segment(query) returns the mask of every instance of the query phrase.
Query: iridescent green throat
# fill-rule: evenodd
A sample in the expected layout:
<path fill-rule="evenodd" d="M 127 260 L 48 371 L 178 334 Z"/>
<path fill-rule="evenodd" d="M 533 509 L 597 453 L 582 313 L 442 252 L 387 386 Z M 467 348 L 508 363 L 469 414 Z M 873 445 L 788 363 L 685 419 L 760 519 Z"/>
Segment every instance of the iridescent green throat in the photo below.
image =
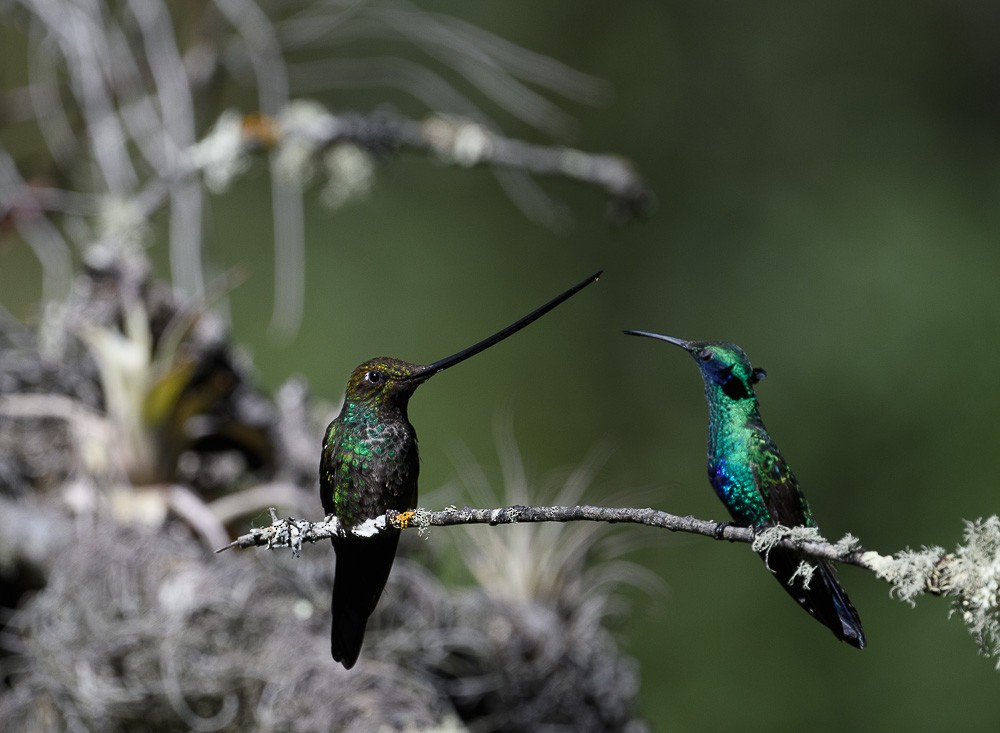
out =
<path fill-rule="evenodd" d="M 708 446 L 708 470 L 710 481 L 719 496 L 737 522 L 748 525 L 766 524 L 772 520 L 755 481 L 754 466 L 759 458 L 759 443 L 755 436 L 764 430 L 755 396 L 751 392 L 748 397 L 735 400 L 725 394 L 721 386 L 713 382 L 707 382 L 705 391 L 709 409 Z"/>
<path fill-rule="evenodd" d="M 378 463 L 378 474 L 383 477 L 396 473 L 402 460 L 399 424 L 408 425 L 405 412 L 387 421 L 384 406 L 370 402 L 349 401 L 344 404 L 340 415 L 328 428 L 326 442 L 337 453 L 324 462 L 324 482 L 327 487 L 332 487 L 334 512 L 342 522 L 349 526 L 357 524 L 384 512 L 383 502 L 385 498 L 372 491 L 372 487 L 365 484 L 365 478 L 371 475 Z"/>

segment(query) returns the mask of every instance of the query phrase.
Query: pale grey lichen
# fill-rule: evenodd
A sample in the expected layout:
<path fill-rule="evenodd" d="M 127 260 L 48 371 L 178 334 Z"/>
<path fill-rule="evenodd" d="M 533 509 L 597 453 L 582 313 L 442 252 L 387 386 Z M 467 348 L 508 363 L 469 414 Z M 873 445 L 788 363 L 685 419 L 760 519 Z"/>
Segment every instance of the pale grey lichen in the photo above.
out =
<path fill-rule="evenodd" d="M 281 131 L 282 137 L 293 137 L 301 140 L 315 148 L 322 146 L 334 134 L 336 127 L 336 121 L 332 114 L 321 104 L 313 100 L 305 99 L 297 99 L 289 102 L 279 115 L 278 120 Z"/>
<path fill-rule="evenodd" d="M 282 141 L 273 160 L 273 171 L 276 177 L 285 182 L 303 186 L 309 183 L 315 175 L 317 170 L 316 162 L 317 154 L 317 148 L 302 138 L 287 138 Z"/>
<path fill-rule="evenodd" d="M 873 552 L 865 553 L 861 559 L 863 564 L 891 583 L 893 595 L 913 605 L 917 597 L 925 593 L 953 597 L 950 614 L 959 614 L 979 647 L 980 653 L 997 661 L 996 668 L 1000 671 L 1000 518 L 995 516 L 966 523 L 963 542 L 950 554 L 939 546 L 926 547 L 918 551 L 908 549 L 891 556 L 883 556 Z"/>
<path fill-rule="evenodd" d="M 787 582 L 787 586 L 792 586 L 797 579 L 801 577 L 801 586 L 808 591 L 812 579 L 818 567 L 802 559 L 795 571 L 789 578 Z"/>
<path fill-rule="evenodd" d="M 214 193 L 221 193 L 227 189 L 232 180 L 247 170 L 251 163 L 244 144 L 243 129 L 243 116 L 240 112 L 230 109 L 222 114 L 208 135 L 187 150 L 185 154 L 187 165 L 196 170 L 201 171 L 207 188 Z"/>
<path fill-rule="evenodd" d="M 423 131 L 435 153 L 445 162 L 467 167 L 479 164 L 491 154 L 495 143 L 492 133 L 479 123 L 468 119 L 451 115 L 437 114 L 426 119 L 423 124 Z"/>
<path fill-rule="evenodd" d="M 788 527 L 781 525 L 776 525 L 762 530 L 755 536 L 751 546 L 755 552 L 763 554 L 766 563 L 768 555 L 773 547 L 784 540 L 803 542 L 825 542 L 817 528 L 804 526 Z"/>
<path fill-rule="evenodd" d="M 861 548 L 860 540 L 851 533 L 847 533 L 833 545 L 838 553 L 845 556 Z"/>
<path fill-rule="evenodd" d="M 334 127 L 333 117 L 323 106 L 313 100 L 292 100 L 281 112 L 277 119 L 278 135 L 278 145 L 273 165 L 274 173 L 283 180 L 301 185 L 309 183 L 319 170 L 319 157 L 325 149 Z"/>
<path fill-rule="evenodd" d="M 927 584 L 944 552 L 942 547 L 932 546 L 917 550 L 906 549 L 891 556 L 883 556 L 873 552 L 865 553 L 861 559 L 863 564 L 871 569 L 879 576 L 893 584 L 890 594 L 914 606 L 915 598 L 927 591 Z"/>
<path fill-rule="evenodd" d="M 385 530 L 386 526 L 386 518 L 384 514 L 378 517 L 366 520 L 360 524 L 350 528 L 352 534 L 359 537 L 371 537 Z"/>
<path fill-rule="evenodd" d="M 1000 671 L 1000 614 L 998 610 L 1000 592 L 1000 519 L 995 515 L 988 518 L 965 523 L 964 541 L 947 560 L 940 582 L 941 589 L 948 594 L 958 596 L 953 604 L 951 613 L 959 613 L 983 654 L 997 660 L 996 668 Z"/>
<path fill-rule="evenodd" d="M 824 540 L 817 528 L 803 526 L 789 527 L 781 525 L 776 525 L 762 530 L 756 535 L 752 544 L 752 549 L 759 553 L 768 551 L 781 541 L 786 540 L 804 542 L 823 542 Z"/>
<path fill-rule="evenodd" d="M 410 524 L 418 529 L 419 536 L 424 537 L 428 537 L 428 529 L 430 526 L 430 518 L 431 514 L 429 510 L 417 508 L 414 512 L 410 522 Z"/>
<path fill-rule="evenodd" d="M 372 156 L 359 146 L 351 143 L 343 143 L 331 147 L 324 155 L 323 162 L 328 178 L 321 194 L 324 204 L 332 209 L 336 209 L 353 200 L 366 198 L 373 190 L 375 179 L 375 166 Z"/>

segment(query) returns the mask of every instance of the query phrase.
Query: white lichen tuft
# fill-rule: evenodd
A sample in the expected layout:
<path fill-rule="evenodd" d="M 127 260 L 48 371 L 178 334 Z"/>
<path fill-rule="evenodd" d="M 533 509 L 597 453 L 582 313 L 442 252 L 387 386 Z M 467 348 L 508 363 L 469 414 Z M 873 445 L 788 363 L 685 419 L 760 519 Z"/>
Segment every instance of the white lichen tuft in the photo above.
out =
<path fill-rule="evenodd" d="M 440 114 L 428 118 L 423 124 L 423 131 L 438 156 L 445 162 L 468 167 L 478 164 L 492 154 L 495 143 L 493 134 L 479 123 L 464 118 Z"/>
<path fill-rule="evenodd" d="M 419 508 L 414 511 L 410 524 L 417 528 L 418 536 L 425 538 L 429 537 L 430 517 L 430 510 Z"/>
<path fill-rule="evenodd" d="M 278 140 L 280 140 L 273 163 L 273 171 L 280 179 L 303 186 L 312 181 L 319 169 L 319 160 L 333 129 L 333 118 L 322 105 L 310 100 L 295 100 L 288 104 L 282 111 L 278 118 Z"/>
<path fill-rule="evenodd" d="M 806 561 L 802 560 L 787 582 L 787 586 L 792 586 L 797 578 L 802 578 L 801 586 L 808 591 L 812 579 L 817 569 L 817 566 Z"/>
<path fill-rule="evenodd" d="M 862 556 L 862 562 L 879 576 L 892 584 L 891 595 L 915 606 L 915 598 L 926 592 L 934 571 L 944 553 L 943 547 L 931 546 L 918 551 L 907 549 L 897 553 L 893 556 L 882 556 L 870 551 Z"/>
<path fill-rule="evenodd" d="M 318 148 L 304 138 L 292 137 L 284 140 L 277 150 L 273 163 L 273 172 L 280 180 L 302 186 L 308 184 L 314 177 L 317 171 L 316 160 Z"/>
<path fill-rule="evenodd" d="M 366 198 L 374 186 L 375 174 L 375 166 L 371 155 L 357 145 L 344 143 L 332 147 L 324 156 L 323 161 L 328 178 L 321 195 L 324 204 L 334 210 L 353 200 Z"/>
<path fill-rule="evenodd" d="M 431 514 L 430 510 L 419 508 L 414 511 L 411 521 L 411 525 L 421 528 L 425 528 L 430 526 L 430 520 Z"/>
<path fill-rule="evenodd" d="M 187 164 L 193 169 L 201 171 L 207 188 L 214 193 L 222 193 L 237 176 L 246 171 L 250 164 L 244 144 L 243 127 L 243 115 L 235 110 L 228 110 L 223 113 L 207 136 L 186 151 Z"/>
<path fill-rule="evenodd" d="M 350 529 L 351 534 L 360 537 L 372 537 L 385 530 L 386 526 L 386 517 L 383 515 L 369 520 L 355 526 Z"/>
<path fill-rule="evenodd" d="M 804 526 L 788 527 L 781 525 L 776 525 L 762 530 L 755 537 L 751 546 L 755 552 L 764 554 L 765 563 L 769 553 L 774 546 L 784 540 L 804 542 L 825 542 L 817 528 Z"/>
<path fill-rule="evenodd" d="M 916 597 L 924 593 L 950 596 L 954 598 L 950 614 L 959 614 L 979 647 L 980 653 L 996 660 L 996 668 L 1000 671 L 1000 518 L 995 516 L 966 523 L 963 542 L 950 554 L 940 547 L 926 547 L 919 551 L 906 549 L 892 556 L 882 556 L 872 552 L 864 553 L 861 562 L 893 586 L 891 593 L 914 606 Z"/>
<path fill-rule="evenodd" d="M 848 533 L 834 544 L 836 551 L 843 556 L 845 556 L 861 548 L 860 540 L 852 534 Z"/>
<path fill-rule="evenodd" d="M 997 660 L 996 668 L 1000 671 L 1000 591 L 1000 519 L 995 515 L 988 518 L 965 523 L 964 543 L 956 548 L 954 555 L 950 557 L 940 585 L 948 594 L 957 596 L 952 608 L 952 613 L 960 613 L 970 633 L 976 641 L 981 654 Z"/>
<path fill-rule="evenodd" d="M 320 103 L 306 99 L 292 100 L 281 112 L 278 119 L 282 139 L 289 138 L 296 138 L 315 148 L 322 146 L 332 137 L 336 127 L 336 120 Z"/>

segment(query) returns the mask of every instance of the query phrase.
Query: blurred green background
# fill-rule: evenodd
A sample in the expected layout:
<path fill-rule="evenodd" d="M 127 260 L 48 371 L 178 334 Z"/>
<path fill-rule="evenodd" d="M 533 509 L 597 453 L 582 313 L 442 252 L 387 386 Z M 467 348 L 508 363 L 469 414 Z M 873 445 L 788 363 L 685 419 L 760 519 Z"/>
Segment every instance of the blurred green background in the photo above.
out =
<path fill-rule="evenodd" d="M 825 534 L 855 533 L 866 547 L 886 552 L 928 544 L 955 545 L 967 520 L 996 513 L 1000 344 L 1000 55 L 995 48 L 999 7 L 989 2 L 687 3 L 633 2 L 423 3 L 610 81 L 614 97 L 601 109 L 567 105 L 580 124 L 572 145 L 633 160 L 659 199 L 653 217 L 618 230 L 608 225 L 600 192 L 560 181 L 542 184 L 574 217 L 570 233 L 559 236 L 529 222 L 504 196 L 488 171 L 444 167 L 407 155 L 383 166 L 372 198 L 331 214 L 310 196 L 305 320 L 290 344 L 266 335 L 273 297 L 269 189 L 262 170 L 210 201 L 207 258 L 216 269 L 249 263 L 253 277 L 230 298 L 234 336 L 251 349 L 263 380 L 271 389 L 292 375 L 303 374 L 317 394 L 336 402 L 353 365 L 382 353 L 420 362 L 438 359 L 490 333 L 597 268 L 606 269 L 602 282 L 515 338 L 421 388 L 409 410 L 421 438 L 423 493 L 455 480 L 454 447 L 463 443 L 496 474 L 492 424 L 498 411 L 510 410 L 527 463 L 538 473 L 577 462 L 598 442 L 615 447 L 590 500 L 640 486 L 642 504 L 707 518 L 726 518 L 704 475 L 706 411 L 696 367 L 677 349 L 621 336 L 622 327 L 738 342 L 771 376 L 758 388 L 764 419 L 805 488 Z M 995 730 L 1000 720 L 1000 678 L 941 600 L 925 598 L 915 610 L 889 597 L 886 584 L 849 567 L 840 575 L 864 621 L 871 647 L 860 653 L 836 641 L 790 602 L 746 548 L 637 528 L 620 530 L 648 535 L 648 546 L 633 557 L 665 580 L 665 593 L 629 592 L 630 611 L 617 630 L 642 667 L 642 711 L 658 729 L 938 729 Z M 38 295 L 38 266 L 27 250 L 8 239 L 0 249 L 0 302 L 22 317 Z M 409 112 L 402 95 L 368 91 L 321 98 L 334 109 L 371 109 L 384 99 Z M 507 134 L 546 140 L 498 114 Z M 153 253 L 166 276 L 163 247 Z"/>

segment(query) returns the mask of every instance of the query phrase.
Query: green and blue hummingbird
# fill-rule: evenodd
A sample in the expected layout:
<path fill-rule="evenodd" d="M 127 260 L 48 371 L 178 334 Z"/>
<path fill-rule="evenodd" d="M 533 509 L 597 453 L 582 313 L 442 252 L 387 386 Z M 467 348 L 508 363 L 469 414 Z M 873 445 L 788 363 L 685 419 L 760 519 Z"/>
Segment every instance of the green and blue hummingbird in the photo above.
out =
<path fill-rule="evenodd" d="M 600 271 L 495 334 L 462 351 L 428 365 L 415 364 L 388 357 L 373 358 L 359 365 L 350 376 L 340 414 L 330 423 L 325 434 L 320 467 L 320 496 L 326 515 L 335 515 L 348 529 L 393 510 L 400 512 L 416 508 L 419 466 L 416 434 L 407 416 L 408 401 L 418 386 L 434 375 L 457 364 L 503 340 L 533 322 L 600 278 Z M 400 532 L 388 529 L 372 537 L 340 537 L 332 539 L 337 558 L 332 600 L 332 625 L 331 648 L 333 658 L 348 669 L 354 666 L 360 652 L 368 619 L 378 603 L 393 564 Z"/>
<path fill-rule="evenodd" d="M 627 330 L 626 334 L 654 338 L 679 346 L 693 357 L 700 368 L 709 409 L 708 454 L 708 472 L 710 483 L 738 526 L 765 527 L 775 525 L 816 527 L 813 514 L 796 478 L 763 423 L 753 386 L 767 374 L 763 370 L 754 368 L 744 351 L 734 344 L 714 341 L 689 341 L 650 332 Z M 776 546 L 762 556 L 771 571 L 785 590 L 811 615 L 830 629 L 837 638 L 859 649 L 864 648 L 866 642 L 860 619 L 829 562 L 810 560 L 817 568 L 807 588 L 795 577 L 801 557 L 793 551 Z"/>

